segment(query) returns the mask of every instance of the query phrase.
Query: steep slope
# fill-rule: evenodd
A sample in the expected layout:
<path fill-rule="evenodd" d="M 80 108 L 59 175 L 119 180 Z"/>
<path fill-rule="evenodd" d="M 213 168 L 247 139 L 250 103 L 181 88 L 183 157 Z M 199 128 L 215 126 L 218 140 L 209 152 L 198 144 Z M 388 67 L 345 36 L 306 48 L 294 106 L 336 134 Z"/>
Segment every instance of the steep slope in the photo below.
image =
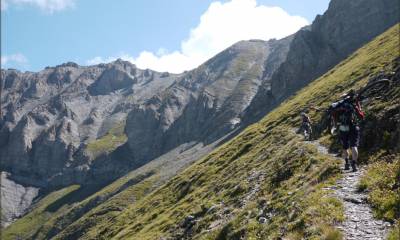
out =
<path fill-rule="evenodd" d="M 81 229 L 79 225 L 72 225 L 57 235 L 55 239 L 66 239 L 78 236 L 83 239 L 187 239 L 217 239 L 264 238 L 268 236 L 272 239 L 285 236 L 289 239 L 299 239 L 303 237 L 310 239 L 325 239 L 339 238 L 340 232 L 334 228 L 336 223 L 344 220 L 342 204 L 327 187 L 333 186 L 340 175 L 340 162 L 335 158 L 319 153 L 316 147 L 309 144 L 293 133 L 292 128 L 298 126 L 298 113 L 311 105 L 326 107 L 351 88 L 358 88 L 366 84 L 370 76 L 374 76 L 380 71 L 397 71 L 397 77 L 390 90 L 384 94 L 385 98 L 376 99 L 370 98 L 366 110 L 368 114 L 361 149 L 364 163 L 378 162 L 383 165 L 390 164 L 391 171 L 398 171 L 395 167 L 398 163 L 399 147 L 396 138 L 399 133 L 398 113 L 400 109 L 399 58 L 399 24 L 354 54 L 331 71 L 301 91 L 294 97 L 266 116 L 261 122 L 251 126 L 237 137 L 222 146 L 208 156 L 197 162 L 156 191 L 134 203 L 106 221 L 90 229 Z M 396 211 L 391 220 L 399 219 L 397 199 L 392 206 L 382 211 Z M 325 133 L 321 133 L 318 140 L 329 145 L 335 142 Z M 385 137 L 376 132 L 372 136 L 376 123 L 382 126 L 381 131 L 390 134 Z M 311 113 L 314 122 L 319 122 L 321 113 Z M 90 215 L 101 214 L 99 208 Z M 366 148 L 371 143 L 370 137 L 378 140 Z M 387 139 L 386 145 L 382 145 L 382 138 Z M 392 162 L 384 163 L 389 155 Z M 398 181 L 390 174 L 391 181 Z M 392 190 L 398 192 L 398 185 Z M 78 231 L 83 235 L 73 235 Z M 380 212 L 379 203 L 375 205 Z"/>
<path fill-rule="evenodd" d="M 246 111 L 244 118 L 244 122 L 254 122 L 261 118 L 289 96 L 326 72 L 363 45 L 392 26 L 400 21 L 400 5 L 397 0 L 384 0 L 380 1 L 370 0 L 356 0 L 352 1 L 340 0 L 332 0 L 327 11 L 321 16 L 317 16 L 312 25 L 297 32 L 293 37 L 286 60 L 280 65 L 278 70 L 271 76 L 266 76 L 263 80 L 263 87 L 260 87 L 254 99 Z"/>
<path fill-rule="evenodd" d="M 148 171 L 149 178 L 145 178 L 146 170 L 133 172 L 84 200 L 73 203 L 62 198 L 50 207 L 37 207 L 35 211 L 5 229 L 4 239 L 12 239 L 19 234 L 26 237 L 28 227 L 32 232 L 28 239 L 112 239 L 207 239 L 272 238 L 285 237 L 289 239 L 339 239 L 341 234 L 335 227 L 336 223 L 344 220 L 343 206 L 330 189 L 341 175 L 340 170 L 341 163 L 335 158 L 319 153 L 317 148 L 302 140 L 292 130 L 299 123 L 298 112 L 311 106 L 326 107 L 351 88 L 358 88 L 366 84 L 369 78 L 382 70 L 389 72 L 395 70 L 398 75 L 390 90 L 384 94 L 385 98 L 370 98 L 366 106 L 367 118 L 363 125 L 363 135 L 361 153 L 363 163 L 368 165 L 367 178 L 359 187 L 371 189 L 370 200 L 376 210 L 377 216 L 392 222 L 398 221 L 400 217 L 398 206 L 399 185 L 395 177 L 400 175 L 398 138 L 399 134 L 400 90 L 399 27 L 399 24 L 361 49 L 265 117 L 261 122 L 251 126 L 242 133 L 184 171 L 155 191 L 152 182 L 163 177 L 154 172 Z M 334 151 L 336 147 L 335 140 L 324 132 L 317 132 L 318 140 Z M 51 211 L 59 215 L 41 225 L 28 220 L 34 216 L 47 216 Z M 104 202 L 81 216 L 77 213 L 104 198 Z M 312 112 L 313 122 L 319 123 L 322 114 Z M 44 200 L 38 202 L 39 206 L 50 205 Z M 384 168 L 377 177 L 377 166 Z M 373 126 L 380 126 L 380 132 Z M 393 231 L 394 240 L 397 232 Z"/>

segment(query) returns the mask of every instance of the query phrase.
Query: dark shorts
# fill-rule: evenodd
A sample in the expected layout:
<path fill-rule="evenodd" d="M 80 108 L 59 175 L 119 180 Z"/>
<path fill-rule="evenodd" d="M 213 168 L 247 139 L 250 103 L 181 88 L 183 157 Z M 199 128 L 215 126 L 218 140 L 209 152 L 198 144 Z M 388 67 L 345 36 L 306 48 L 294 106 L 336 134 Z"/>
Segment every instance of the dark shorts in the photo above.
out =
<path fill-rule="evenodd" d="M 339 137 L 342 145 L 344 149 L 348 149 L 351 147 L 358 147 L 360 142 L 360 129 L 358 126 L 357 126 L 350 127 L 350 130 L 346 132 L 340 131 L 339 132 Z"/>

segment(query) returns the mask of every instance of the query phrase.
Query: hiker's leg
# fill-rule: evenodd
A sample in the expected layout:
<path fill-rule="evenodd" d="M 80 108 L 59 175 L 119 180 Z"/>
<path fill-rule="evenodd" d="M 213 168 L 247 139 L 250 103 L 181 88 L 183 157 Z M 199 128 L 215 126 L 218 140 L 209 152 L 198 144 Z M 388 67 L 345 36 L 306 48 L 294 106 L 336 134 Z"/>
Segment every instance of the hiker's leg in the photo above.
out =
<path fill-rule="evenodd" d="M 348 170 L 350 169 L 349 154 L 349 149 L 343 149 L 342 156 L 345 161 L 345 163 L 344 170 Z"/>
<path fill-rule="evenodd" d="M 349 149 L 343 149 L 342 156 L 344 159 L 348 159 L 349 157 Z"/>
<path fill-rule="evenodd" d="M 358 148 L 357 147 L 353 147 L 351 148 L 352 154 L 352 160 L 356 162 L 357 164 L 358 156 Z"/>
<path fill-rule="evenodd" d="M 349 147 L 350 149 L 349 142 L 349 136 L 348 132 L 345 132 L 339 131 L 339 135 L 340 141 L 342 145 L 343 149 L 342 157 L 344 158 L 345 162 L 345 170 L 349 170 L 350 165 L 349 162 Z"/>
<path fill-rule="evenodd" d="M 357 171 L 357 165 L 358 155 L 358 151 L 357 147 L 352 147 L 351 149 L 352 155 L 352 159 L 351 163 L 352 171 L 355 172 Z"/>
<path fill-rule="evenodd" d="M 352 160 L 351 164 L 352 168 L 353 171 L 357 171 L 357 167 L 356 166 L 358 163 L 358 156 L 359 156 L 358 152 L 358 148 L 360 140 L 360 128 L 357 126 L 355 126 L 350 132 L 350 137 L 349 137 L 352 154 Z"/>

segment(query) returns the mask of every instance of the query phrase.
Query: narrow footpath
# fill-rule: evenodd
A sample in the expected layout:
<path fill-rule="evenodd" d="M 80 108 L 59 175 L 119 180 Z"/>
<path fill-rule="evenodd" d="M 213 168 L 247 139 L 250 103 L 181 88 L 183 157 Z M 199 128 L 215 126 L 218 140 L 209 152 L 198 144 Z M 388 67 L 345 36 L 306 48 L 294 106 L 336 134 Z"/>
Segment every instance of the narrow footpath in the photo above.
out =
<path fill-rule="evenodd" d="M 338 198 L 342 200 L 344 207 L 345 221 L 338 226 L 337 226 L 342 232 L 345 240 L 382 240 L 386 239 L 390 224 L 381 220 L 377 220 L 373 216 L 372 210 L 370 206 L 367 202 L 367 192 L 357 192 L 357 185 L 361 177 L 364 173 L 363 167 L 356 172 L 346 171 L 342 168 L 343 177 L 337 181 L 337 185 L 330 188 Z M 316 146 L 319 153 L 336 158 L 339 158 L 333 154 L 329 153 L 327 148 L 323 146 L 317 141 L 312 141 L 309 143 Z"/>

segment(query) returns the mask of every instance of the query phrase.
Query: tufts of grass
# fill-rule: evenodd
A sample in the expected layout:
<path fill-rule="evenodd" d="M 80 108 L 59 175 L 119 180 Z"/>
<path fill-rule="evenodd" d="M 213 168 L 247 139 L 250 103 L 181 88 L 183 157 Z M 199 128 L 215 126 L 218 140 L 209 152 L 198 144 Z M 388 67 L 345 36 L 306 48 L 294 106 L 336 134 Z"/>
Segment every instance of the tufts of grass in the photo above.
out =
<path fill-rule="evenodd" d="M 400 223 L 398 220 L 397 222 L 394 226 L 392 230 L 389 232 L 388 237 L 387 239 L 390 240 L 396 240 L 400 239 Z"/>
<path fill-rule="evenodd" d="M 368 200 L 374 207 L 375 213 L 378 218 L 382 218 L 388 221 L 393 222 L 400 219 L 400 156 L 390 156 L 392 162 L 387 162 L 379 161 L 370 165 L 369 166 L 367 172 L 362 178 L 358 187 L 360 191 L 366 190 L 370 191 Z"/>
<path fill-rule="evenodd" d="M 324 234 L 322 238 L 324 240 L 342 240 L 343 238 L 343 234 L 337 229 L 333 228 L 329 226 L 324 229 Z"/>

